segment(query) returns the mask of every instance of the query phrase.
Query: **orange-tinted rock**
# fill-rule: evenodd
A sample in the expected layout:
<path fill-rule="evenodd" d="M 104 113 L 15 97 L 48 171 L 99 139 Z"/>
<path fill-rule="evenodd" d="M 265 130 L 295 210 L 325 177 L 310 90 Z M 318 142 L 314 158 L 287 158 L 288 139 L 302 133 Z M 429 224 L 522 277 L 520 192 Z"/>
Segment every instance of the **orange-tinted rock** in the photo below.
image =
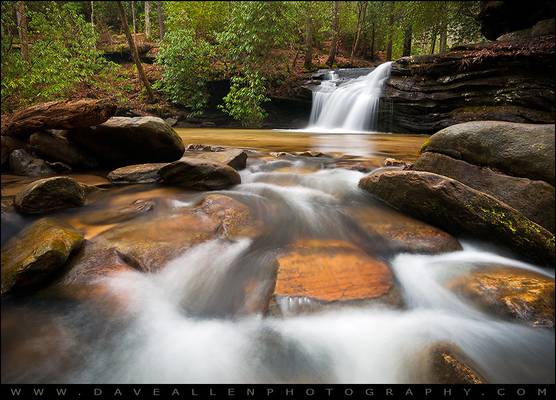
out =
<path fill-rule="evenodd" d="M 511 318 L 524 321 L 533 326 L 550 328 L 554 326 L 554 304 L 555 286 L 554 279 L 531 271 L 507 267 L 494 267 L 478 270 L 457 278 L 448 283 L 448 287 L 467 298 L 484 310 L 505 318 Z"/>
<path fill-rule="evenodd" d="M 274 296 L 305 297 L 325 302 L 377 299 L 387 295 L 393 287 L 393 275 L 386 264 L 369 256 L 360 249 L 347 242 L 334 240 L 303 240 L 295 242 L 285 253 L 278 257 L 279 266 Z"/>
<path fill-rule="evenodd" d="M 449 343 L 438 343 L 425 350 L 428 352 L 427 357 L 428 365 L 427 372 L 431 375 L 427 378 L 425 383 L 446 384 L 478 384 L 487 383 L 485 379 L 472 367 L 472 362 L 468 358 L 456 345 Z"/>

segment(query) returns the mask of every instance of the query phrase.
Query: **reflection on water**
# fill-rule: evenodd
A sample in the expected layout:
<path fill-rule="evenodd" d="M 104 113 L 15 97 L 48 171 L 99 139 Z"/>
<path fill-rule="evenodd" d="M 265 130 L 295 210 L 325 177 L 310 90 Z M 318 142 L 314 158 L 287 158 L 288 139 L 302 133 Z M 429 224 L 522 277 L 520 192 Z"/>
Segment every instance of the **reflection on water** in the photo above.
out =
<path fill-rule="evenodd" d="M 358 156 L 369 156 L 372 152 L 372 142 L 366 139 L 366 135 L 348 134 L 343 134 L 340 139 L 337 135 L 315 135 L 312 139 L 312 148 L 317 151 L 328 153 L 341 153 Z"/>

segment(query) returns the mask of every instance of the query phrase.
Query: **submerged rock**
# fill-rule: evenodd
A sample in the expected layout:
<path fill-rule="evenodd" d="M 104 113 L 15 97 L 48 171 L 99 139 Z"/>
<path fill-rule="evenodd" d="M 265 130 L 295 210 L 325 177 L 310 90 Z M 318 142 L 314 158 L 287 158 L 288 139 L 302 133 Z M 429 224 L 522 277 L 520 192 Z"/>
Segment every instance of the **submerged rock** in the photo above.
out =
<path fill-rule="evenodd" d="M 167 163 L 149 163 L 145 164 L 139 164 L 122 167 L 114 170 L 109 173 L 107 177 L 112 183 L 153 183 L 157 182 L 161 179 L 158 173 L 161 168 L 167 165 Z"/>
<path fill-rule="evenodd" d="M 106 210 L 96 211 L 88 213 L 80 217 L 80 221 L 86 224 L 93 225 L 102 225 L 120 223 L 137 217 L 153 210 L 154 206 L 154 201 L 150 200 L 144 200 L 138 199 L 129 205 L 117 208 L 110 208 Z"/>
<path fill-rule="evenodd" d="M 2 134 L 11 136 L 26 137 L 30 134 L 41 129 L 61 129 L 84 128 L 101 124 L 113 116 L 116 110 L 116 105 L 104 99 L 100 100 L 90 99 L 75 100 L 55 101 L 35 105 L 14 113 L 12 117 L 8 120 Z"/>
<path fill-rule="evenodd" d="M 31 135 L 29 141 L 34 150 L 41 155 L 50 160 L 59 161 L 74 167 L 94 168 L 98 167 L 98 161 L 75 144 L 68 140 L 66 136 L 67 131 L 57 130 L 51 130 L 47 132 L 36 132 Z"/>
<path fill-rule="evenodd" d="M 83 241 L 83 235 L 78 231 L 70 227 L 62 226 L 49 219 L 41 219 L 30 226 L 9 241 L 2 249 L 1 291 L 3 295 L 15 289 L 38 285 L 52 277 L 65 263 L 71 253 L 80 247 Z"/>
<path fill-rule="evenodd" d="M 554 185 L 555 179 L 555 125 L 523 124 L 495 121 L 475 121 L 451 126 L 436 133 L 427 140 L 422 148 L 422 152 L 436 152 L 477 165 L 490 167 L 515 176 L 546 181 Z"/>
<path fill-rule="evenodd" d="M 528 219 L 514 209 L 491 196 L 476 190 L 453 179 L 428 172 L 427 171 L 378 171 L 361 179 L 358 186 L 395 208 L 455 234 L 465 233 L 474 237 L 495 241 L 531 260 L 544 264 L 554 263 L 555 237 L 549 231 Z"/>
<path fill-rule="evenodd" d="M 553 186 L 543 181 L 520 178 L 499 173 L 487 167 L 481 167 L 434 152 L 424 152 L 413 165 L 413 170 L 431 172 L 455 179 L 475 189 L 493 196 L 512 207 L 534 222 L 544 227 L 554 233 L 555 214 L 554 212 L 555 190 Z"/>
<path fill-rule="evenodd" d="M 471 360 L 463 353 L 459 347 L 451 343 L 437 343 L 424 351 L 425 364 L 422 372 L 424 383 L 443 384 L 482 384 L 487 383 L 484 377 L 474 368 Z"/>
<path fill-rule="evenodd" d="M 14 205 L 19 212 L 32 214 L 35 213 L 44 213 L 64 208 L 77 207 L 85 205 L 86 193 L 85 187 L 70 177 L 57 176 L 38 180 L 26 185 L 23 190 L 16 195 Z"/>
<path fill-rule="evenodd" d="M 159 170 L 159 174 L 162 178 L 164 183 L 183 187 L 188 189 L 201 190 L 213 190 L 226 189 L 230 187 L 241 183 L 241 178 L 237 171 L 229 166 L 221 163 L 202 159 L 184 157 L 179 160 L 169 164 L 163 167 Z"/>
<path fill-rule="evenodd" d="M 350 243 L 336 240 L 299 240 L 289 247 L 277 258 L 279 266 L 274 293 L 274 297 L 305 298 L 327 303 L 372 300 L 392 301 L 393 284 L 393 277 L 388 265 L 368 255 L 363 251 Z"/>
<path fill-rule="evenodd" d="M 150 116 L 129 118 L 125 117 L 113 117 L 101 125 L 77 130 L 70 130 L 67 134 L 68 139 L 78 145 L 105 165 L 112 166 L 121 166 L 144 163 L 170 162 L 179 159 L 183 154 L 185 149 L 182 141 L 178 134 L 160 118 Z"/>
<path fill-rule="evenodd" d="M 463 276 L 454 279 L 447 284 L 448 288 L 465 297 L 485 311 L 501 317 L 519 320 L 536 327 L 554 328 L 554 304 L 555 286 L 554 279 L 531 271 L 507 267 L 491 267 L 489 268 L 475 270 Z"/>

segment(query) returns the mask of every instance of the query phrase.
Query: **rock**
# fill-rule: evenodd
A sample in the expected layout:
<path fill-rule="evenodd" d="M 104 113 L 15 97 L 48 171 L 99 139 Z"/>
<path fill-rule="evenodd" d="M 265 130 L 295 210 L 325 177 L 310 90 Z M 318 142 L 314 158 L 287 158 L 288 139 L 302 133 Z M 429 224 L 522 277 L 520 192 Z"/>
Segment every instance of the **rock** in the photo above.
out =
<path fill-rule="evenodd" d="M 554 300 L 555 288 L 554 279 L 531 271 L 508 267 L 491 267 L 476 270 L 455 279 L 448 283 L 447 287 L 468 299 L 485 311 L 496 315 L 500 317 L 519 320 L 536 327 L 554 328 Z"/>
<path fill-rule="evenodd" d="M 116 169 L 110 172 L 107 177 L 112 183 L 154 183 L 159 181 L 160 177 L 158 173 L 161 168 L 167 165 L 167 163 L 150 163 L 146 164 L 140 164 L 127 166 Z"/>
<path fill-rule="evenodd" d="M 147 163 L 170 162 L 179 159 L 183 154 L 185 149 L 182 140 L 174 130 L 160 118 L 148 116 L 131 118 L 123 117 L 113 117 L 103 124 L 88 128 L 68 131 L 67 136 L 70 141 L 77 144 L 89 154 L 99 160 L 102 165 L 117 167 L 135 164 Z"/>
<path fill-rule="evenodd" d="M 487 39 L 494 40 L 503 33 L 515 31 L 533 26 L 538 21 L 548 18 L 554 18 L 555 10 L 554 2 L 549 0 L 536 0 L 532 3 L 491 1 L 482 1 L 480 12 L 477 18 L 481 25 L 481 32 Z"/>
<path fill-rule="evenodd" d="M 55 101 L 36 105 L 14 113 L 11 118 L 7 121 L 3 135 L 22 137 L 26 137 L 32 133 L 42 129 L 63 129 L 84 128 L 101 124 L 113 116 L 116 110 L 116 105 L 111 103 L 106 100 L 83 99 L 81 100 L 75 100 Z"/>
<path fill-rule="evenodd" d="M 3 296 L 13 290 L 36 285 L 44 282 L 63 267 L 70 254 L 81 246 L 84 236 L 78 231 L 69 227 L 61 226 L 49 219 L 41 219 L 10 240 L 2 249 L 1 292 Z"/>
<path fill-rule="evenodd" d="M 546 19 L 539 22 L 530 28 L 512 32 L 502 35 L 495 40 L 500 41 L 517 41 L 527 39 L 538 36 L 549 35 L 555 35 L 555 27 L 554 29 L 555 19 Z"/>
<path fill-rule="evenodd" d="M 211 145 L 199 144 L 190 144 L 186 146 L 186 151 L 223 151 L 227 149 L 224 147 Z"/>
<path fill-rule="evenodd" d="M 430 137 L 422 147 L 422 152 L 434 152 L 444 154 L 454 158 L 463 160 L 476 165 L 494 168 L 511 175 L 533 179 L 543 180 L 554 185 L 555 179 L 555 125 L 522 124 L 494 121 L 475 121 L 451 126 L 440 131 Z"/>
<path fill-rule="evenodd" d="M 230 149 L 222 151 L 214 151 L 199 153 L 195 153 L 185 152 L 184 157 L 190 158 L 194 158 L 225 164 L 237 170 L 245 169 L 246 165 L 247 157 L 248 157 L 246 152 L 240 149 Z"/>
<path fill-rule="evenodd" d="M 362 208 L 351 209 L 348 214 L 372 237 L 378 235 L 392 244 L 392 250 L 397 253 L 437 254 L 462 250 L 462 247 L 456 238 L 440 229 L 405 215 L 386 207 Z"/>
<path fill-rule="evenodd" d="M 224 195 L 208 195 L 195 206 L 190 208 L 181 208 L 173 214 L 157 216 L 148 219 L 134 220 L 121 223 L 99 234 L 91 240 L 96 248 L 108 249 L 112 248 L 118 253 L 118 257 L 126 264 L 140 271 L 151 272 L 162 269 L 168 261 L 182 253 L 192 246 L 217 237 L 228 239 L 234 239 L 240 237 L 253 237 L 259 234 L 263 224 L 254 217 L 243 203 Z"/>
<path fill-rule="evenodd" d="M 51 175 L 55 175 L 56 171 L 44 160 L 34 157 L 25 150 L 23 149 L 18 149 L 11 152 L 9 159 L 9 167 L 12 172 L 18 175 L 22 175 L 32 177 L 38 177 Z"/>
<path fill-rule="evenodd" d="M 173 127 L 178 122 L 178 118 L 176 117 L 169 117 L 171 118 L 167 118 L 164 120 L 169 126 Z"/>
<path fill-rule="evenodd" d="M 278 271 L 274 297 L 307 298 L 323 302 L 344 302 L 348 301 L 386 299 L 393 289 L 393 276 L 387 265 L 380 261 L 368 255 L 360 249 L 347 242 L 335 240 L 301 240 L 296 242 L 278 257 Z"/>
<path fill-rule="evenodd" d="M 458 46 L 443 54 L 403 57 L 392 64 L 390 77 L 385 83 L 384 92 L 379 104 L 378 130 L 384 132 L 417 133 L 432 133 L 452 125 L 469 121 L 494 120 L 521 123 L 553 124 L 555 119 L 554 88 L 555 83 L 553 72 L 555 66 L 554 49 L 554 35 L 531 38 L 527 40 L 502 42 L 488 42 Z"/>
<path fill-rule="evenodd" d="M 14 205 L 19 212 L 30 214 L 51 212 L 58 209 L 83 206 L 85 202 L 86 193 L 84 187 L 72 178 L 59 176 L 55 177 L 41 179 L 26 185 L 24 189 L 16 195 Z"/>
<path fill-rule="evenodd" d="M 542 264 L 552 264 L 554 260 L 554 235 L 525 217 L 514 209 L 491 196 L 476 190 L 453 179 L 428 172 L 427 171 L 379 171 L 362 178 L 359 183 L 360 187 L 395 208 L 441 228 L 451 233 L 458 235 L 463 233 L 473 237 L 495 242 L 508 247 L 522 256 Z"/>
<path fill-rule="evenodd" d="M 159 170 L 159 174 L 162 178 L 165 184 L 175 185 L 189 189 L 200 190 L 213 190 L 226 189 L 230 187 L 241 183 L 241 178 L 235 169 L 220 163 L 202 159 L 184 157 L 179 160 L 169 164 L 163 167 Z"/>
<path fill-rule="evenodd" d="M 324 153 L 316 151 L 304 151 L 302 152 L 296 152 L 295 155 L 305 157 L 329 157 L 331 156 Z"/>
<path fill-rule="evenodd" d="M 520 178 L 498 173 L 486 167 L 481 167 L 437 153 L 425 151 L 413 165 L 413 170 L 431 172 L 455 179 L 475 189 L 493 196 L 512 207 L 534 222 L 553 232 L 555 216 L 554 210 L 555 196 L 555 190 L 553 186 L 543 181 L 530 180 L 526 178 Z"/>
<path fill-rule="evenodd" d="M 428 376 L 423 379 L 428 384 L 479 384 L 487 383 L 484 377 L 474 368 L 471 360 L 463 353 L 459 347 L 451 343 L 438 343 L 425 350 L 424 358 L 426 364 L 423 369 Z"/>
<path fill-rule="evenodd" d="M 51 130 L 47 132 L 36 132 L 31 135 L 29 141 L 33 149 L 38 153 L 47 159 L 53 161 L 59 161 L 74 167 L 94 168 L 98 167 L 98 161 L 89 155 L 78 146 L 68 140 L 66 136 L 67 132 L 62 130 Z"/>
<path fill-rule="evenodd" d="M 407 168 L 411 166 L 412 164 L 402 160 L 400 160 L 393 158 L 386 158 L 383 163 L 384 168 L 385 167 L 400 167 Z"/>
<path fill-rule="evenodd" d="M 11 153 L 15 150 L 24 148 L 25 143 L 17 139 L 7 136 L 0 136 L 0 142 L 1 160 L 0 167 L 4 168 L 3 167 L 8 164 L 9 158 Z"/>
<path fill-rule="evenodd" d="M 117 209 L 111 208 L 104 210 L 87 213 L 80 217 L 80 222 L 90 225 L 103 225 L 119 223 L 133 219 L 146 213 L 153 210 L 155 203 L 151 200 L 139 200 L 134 201 L 132 204 L 122 207 L 116 208 Z"/>

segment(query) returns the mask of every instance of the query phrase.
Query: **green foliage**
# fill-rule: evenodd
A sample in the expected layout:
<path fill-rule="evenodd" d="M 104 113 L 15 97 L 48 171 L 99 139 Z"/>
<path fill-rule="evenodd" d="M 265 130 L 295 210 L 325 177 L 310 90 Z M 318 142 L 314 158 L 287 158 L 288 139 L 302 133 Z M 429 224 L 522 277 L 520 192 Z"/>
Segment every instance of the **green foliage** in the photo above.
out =
<path fill-rule="evenodd" d="M 259 72 L 252 72 L 242 76 L 236 76 L 231 79 L 231 87 L 229 92 L 224 98 L 224 105 L 220 105 L 219 108 L 226 112 L 235 119 L 241 122 L 242 126 L 253 127 L 259 127 L 267 114 L 261 105 L 269 100 L 265 95 L 265 81 Z"/>
<path fill-rule="evenodd" d="M 210 76 L 214 47 L 202 39 L 196 39 L 192 30 L 183 28 L 171 31 L 166 34 L 157 57 L 157 62 L 163 67 L 162 80 L 158 82 L 155 87 L 163 90 L 172 102 L 183 105 L 192 109 L 194 113 L 202 112 L 206 106 L 208 95 L 206 88 L 206 83 Z"/>
<path fill-rule="evenodd" d="M 76 3 L 61 4 L 54 2 L 45 2 L 40 9 L 27 9 L 26 15 L 29 21 L 29 36 L 33 38 L 29 53 L 29 64 L 24 61 L 19 52 L 11 51 L 4 60 L 4 34 L 2 41 L 2 103 L 12 107 L 62 98 L 66 97 L 79 83 L 92 84 L 98 75 L 110 70 L 110 64 L 104 60 L 95 48 L 96 35 L 91 25 L 84 20 L 77 12 Z"/>

